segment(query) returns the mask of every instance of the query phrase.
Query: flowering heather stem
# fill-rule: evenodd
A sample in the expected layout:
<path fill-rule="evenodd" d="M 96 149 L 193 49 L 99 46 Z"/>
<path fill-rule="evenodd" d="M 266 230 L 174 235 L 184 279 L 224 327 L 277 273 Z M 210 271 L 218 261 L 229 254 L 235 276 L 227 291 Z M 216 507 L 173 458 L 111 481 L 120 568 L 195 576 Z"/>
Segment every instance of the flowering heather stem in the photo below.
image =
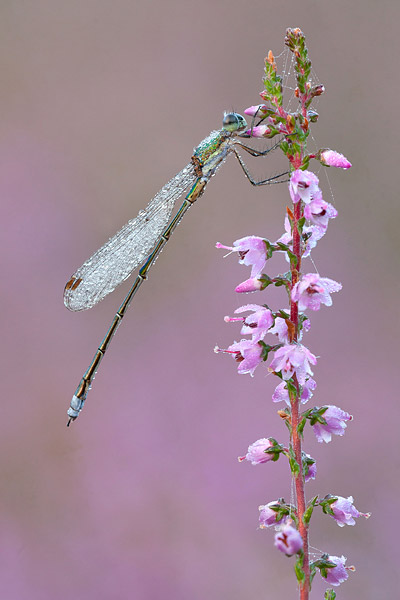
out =
<path fill-rule="evenodd" d="M 294 94 L 300 105 L 294 113 L 283 109 L 282 78 L 278 73 L 273 53 L 269 52 L 265 60 L 264 90 L 260 94 L 266 104 L 250 107 L 244 112 L 260 121 L 245 133 L 250 137 L 265 137 L 284 136 L 279 145 L 289 162 L 290 175 L 289 190 L 293 205 L 286 208 L 285 233 L 275 242 L 256 236 L 248 236 L 235 241 L 231 247 L 217 242 L 217 246 L 239 254 L 239 262 L 251 268 L 251 276 L 235 288 L 238 293 L 262 292 L 271 285 L 281 287 L 287 292 L 290 306 L 275 310 L 267 304 L 247 304 L 236 309 L 235 314 L 251 313 L 246 316 L 225 317 L 226 323 L 242 323 L 241 334 L 252 337 L 232 343 L 226 350 L 216 347 L 216 351 L 230 354 L 238 362 L 238 374 L 253 374 L 257 367 L 273 357 L 267 369 L 280 380 L 272 396 L 273 402 L 286 402 L 286 408 L 277 412 L 289 428 L 290 447 L 270 437 L 259 439 L 249 446 L 247 454 L 238 458 L 240 462 L 247 461 L 254 465 L 276 462 L 280 457 L 288 460 L 296 496 L 294 505 L 280 498 L 259 507 L 259 529 L 275 528 L 275 547 L 288 557 L 296 557 L 294 565 L 300 600 L 309 600 L 311 583 L 317 571 L 327 583 L 336 586 L 345 581 L 353 567 L 345 566 L 346 558 L 324 552 L 310 563 L 309 548 L 309 526 L 314 508 L 318 506 L 340 526 L 355 524 L 355 519 L 370 514 L 359 512 L 353 504 L 353 498 L 328 494 L 321 498 L 317 495 L 306 503 L 305 484 L 317 475 L 316 461 L 303 450 L 303 432 L 308 420 L 318 441 L 328 443 L 334 435 L 342 436 L 352 416 L 337 406 L 329 405 L 318 406 L 302 411 L 301 406 L 310 400 L 317 386 L 311 366 L 317 364 L 317 357 L 300 342 L 311 326 L 308 312 L 319 310 L 321 305 L 332 306 L 331 293 L 341 290 L 341 284 L 315 272 L 301 273 L 302 260 L 310 256 L 312 250 L 327 231 L 329 221 L 337 216 L 336 208 L 324 200 L 317 175 L 307 169 L 311 160 L 318 160 L 322 165 L 348 169 L 352 165 L 342 154 L 326 148 L 308 155 L 306 147 L 310 124 L 317 120 L 319 114 L 309 108 L 313 98 L 324 93 L 324 85 L 312 83 L 310 62 L 303 32 L 299 29 L 287 29 L 285 42 L 294 56 L 297 85 Z M 274 252 L 283 252 L 291 270 L 272 277 L 263 271 Z M 336 595 L 333 589 L 326 589 L 325 600 L 334 600 Z M 276 335 L 278 343 L 268 343 L 267 336 Z"/>

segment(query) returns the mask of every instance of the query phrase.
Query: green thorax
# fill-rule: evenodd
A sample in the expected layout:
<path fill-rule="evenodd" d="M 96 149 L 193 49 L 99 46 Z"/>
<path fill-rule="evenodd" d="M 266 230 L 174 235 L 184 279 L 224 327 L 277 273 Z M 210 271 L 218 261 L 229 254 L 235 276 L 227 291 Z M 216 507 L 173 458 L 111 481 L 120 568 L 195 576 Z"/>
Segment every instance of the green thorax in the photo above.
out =
<path fill-rule="evenodd" d="M 218 152 L 221 146 L 225 141 L 231 134 L 227 130 L 221 129 L 223 130 L 216 130 L 210 133 L 210 135 L 200 142 L 200 143 L 194 150 L 193 156 L 203 165 L 207 162 L 214 153 Z"/>

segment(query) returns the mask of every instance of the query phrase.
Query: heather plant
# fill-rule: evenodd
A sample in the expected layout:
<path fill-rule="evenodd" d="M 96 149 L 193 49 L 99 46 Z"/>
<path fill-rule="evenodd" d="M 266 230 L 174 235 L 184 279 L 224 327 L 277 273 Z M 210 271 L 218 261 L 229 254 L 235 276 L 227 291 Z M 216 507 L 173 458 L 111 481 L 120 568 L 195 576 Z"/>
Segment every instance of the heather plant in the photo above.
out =
<path fill-rule="evenodd" d="M 231 354 L 238 364 L 238 374 L 252 374 L 269 360 L 268 371 L 280 380 L 272 396 L 273 402 L 283 402 L 286 406 L 277 412 L 289 430 L 289 440 L 286 445 L 271 437 L 261 438 L 250 445 L 246 455 L 238 459 L 255 465 L 287 459 L 290 469 L 294 490 L 290 503 L 279 497 L 259 507 L 259 528 L 275 528 L 275 547 L 288 557 L 292 557 L 301 600 L 308 599 L 314 575 L 319 572 L 329 586 L 338 586 L 347 579 L 354 567 L 346 565 L 346 558 L 332 555 L 328 551 L 310 555 L 309 532 L 313 511 L 318 507 L 341 527 L 355 524 L 355 519 L 369 514 L 358 512 L 351 497 L 345 498 L 338 495 L 315 496 L 306 500 L 306 483 L 316 477 L 316 462 L 303 447 L 307 422 L 319 442 L 330 442 L 333 435 L 342 436 L 352 416 L 342 408 L 332 405 L 302 407 L 312 399 L 317 386 L 312 370 L 317 363 L 317 357 L 302 341 L 310 328 L 312 312 L 332 305 L 332 293 L 340 291 L 341 284 L 303 266 L 303 261 L 327 232 L 329 221 L 337 216 L 336 208 L 324 199 L 317 175 L 308 169 L 313 158 L 325 167 L 351 168 L 351 163 L 341 154 L 326 148 L 311 155 L 306 149 L 311 124 L 317 120 L 318 114 L 311 106 L 313 100 L 324 93 L 324 85 L 312 83 L 310 61 L 304 35 L 299 29 L 287 29 L 285 43 L 293 55 L 296 80 L 295 96 L 298 101 L 295 112 L 284 109 L 282 77 L 278 73 L 275 59 L 271 51 L 265 60 L 264 90 L 260 94 L 264 102 L 245 111 L 253 120 L 248 136 L 270 138 L 281 136 L 279 146 L 289 161 L 289 192 L 292 204 L 286 210 L 283 236 L 274 242 L 257 236 L 248 236 L 235 241 L 231 247 L 217 243 L 217 247 L 238 254 L 240 263 L 251 268 L 250 276 L 235 288 L 238 293 L 264 292 L 271 285 L 280 287 L 287 293 L 284 308 L 273 309 L 267 304 L 247 304 L 235 310 L 235 317 L 225 317 L 226 322 L 240 324 L 243 338 L 224 349 L 216 347 L 216 351 Z M 276 252 L 286 259 L 285 272 L 272 276 L 264 272 L 267 262 Z M 325 599 L 332 600 L 337 596 L 331 587 L 325 591 Z"/>

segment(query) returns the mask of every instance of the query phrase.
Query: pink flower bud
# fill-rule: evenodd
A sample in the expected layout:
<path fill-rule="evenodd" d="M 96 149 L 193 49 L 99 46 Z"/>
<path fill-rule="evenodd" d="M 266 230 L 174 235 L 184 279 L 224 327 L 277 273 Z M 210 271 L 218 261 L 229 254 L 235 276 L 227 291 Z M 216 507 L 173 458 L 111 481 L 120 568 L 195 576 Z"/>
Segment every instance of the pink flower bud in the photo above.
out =
<path fill-rule="evenodd" d="M 274 456 L 275 455 L 265 452 L 274 445 L 269 438 L 264 438 L 258 440 L 252 444 L 248 447 L 248 451 L 246 455 L 238 458 L 239 462 L 243 462 L 245 460 L 249 461 L 253 465 L 261 464 L 269 461 L 273 460 Z"/>
<path fill-rule="evenodd" d="M 262 281 L 256 277 L 248 279 L 247 280 L 239 284 L 235 289 L 236 292 L 241 293 L 247 293 L 256 291 L 260 291 L 262 288 Z"/>
<path fill-rule="evenodd" d="M 329 149 L 325 149 L 319 152 L 319 159 L 322 164 L 326 166 L 331 166 L 344 169 L 349 169 L 352 165 L 345 156 L 335 151 Z"/>
<path fill-rule="evenodd" d="M 255 105 L 248 108 L 244 110 L 244 114 L 245 114 L 251 117 L 264 117 L 267 111 L 267 107 L 264 103 L 259 105 Z"/>
<path fill-rule="evenodd" d="M 252 136 L 257 138 L 266 137 L 270 134 L 271 134 L 271 128 L 265 125 L 260 125 L 247 130 L 246 133 Z"/>

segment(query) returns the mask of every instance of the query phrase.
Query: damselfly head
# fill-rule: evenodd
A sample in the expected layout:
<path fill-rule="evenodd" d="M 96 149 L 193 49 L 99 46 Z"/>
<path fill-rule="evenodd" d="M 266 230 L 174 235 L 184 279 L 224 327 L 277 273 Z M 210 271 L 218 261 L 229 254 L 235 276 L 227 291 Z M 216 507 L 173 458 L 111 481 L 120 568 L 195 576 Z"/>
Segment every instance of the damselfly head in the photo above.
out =
<path fill-rule="evenodd" d="M 223 125 L 223 129 L 224 129 L 230 132 L 234 132 L 243 130 L 247 127 L 247 123 L 244 117 L 237 113 L 231 112 L 233 113 L 224 113 Z"/>

